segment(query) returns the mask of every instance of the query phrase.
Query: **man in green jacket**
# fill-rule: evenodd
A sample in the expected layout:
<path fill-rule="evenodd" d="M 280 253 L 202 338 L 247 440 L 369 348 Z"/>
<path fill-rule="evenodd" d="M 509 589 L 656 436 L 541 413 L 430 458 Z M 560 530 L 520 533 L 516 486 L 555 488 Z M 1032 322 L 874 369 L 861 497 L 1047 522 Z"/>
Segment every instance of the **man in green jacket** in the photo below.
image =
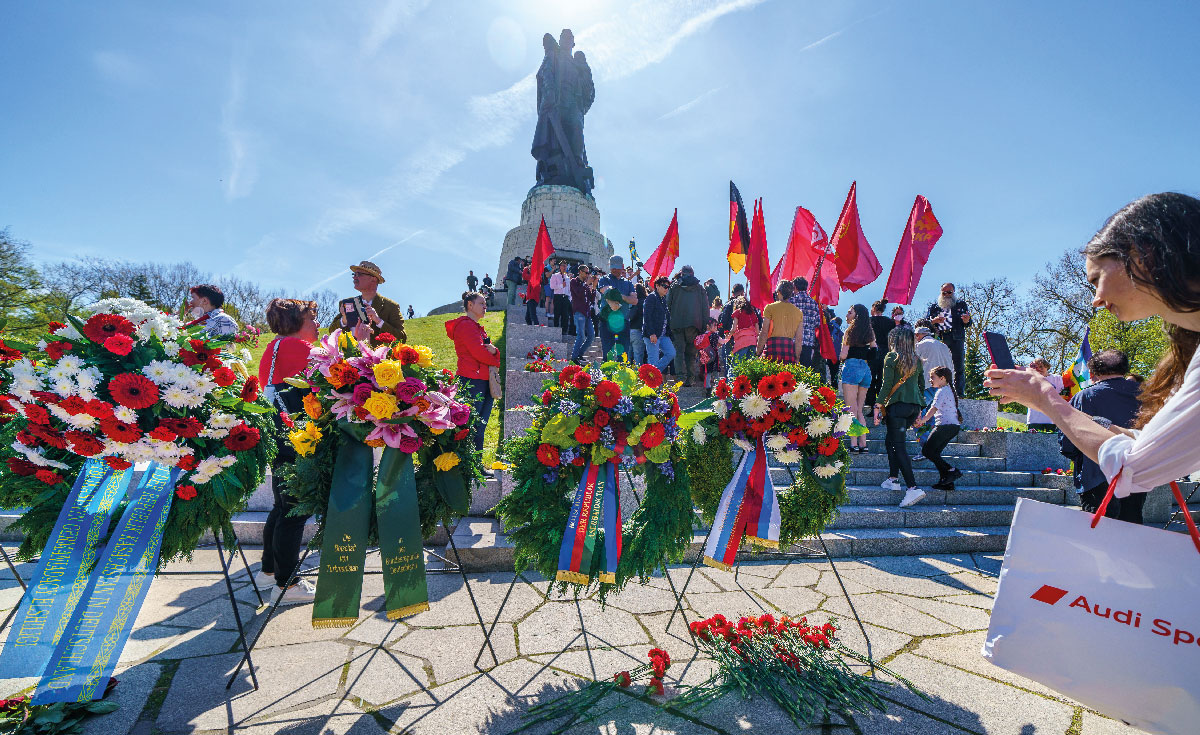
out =
<path fill-rule="evenodd" d="M 364 340 L 375 341 L 379 334 L 387 332 L 401 342 L 406 342 L 406 335 L 401 308 L 398 303 L 377 293 L 377 289 L 385 280 L 378 266 L 368 261 L 350 267 L 354 289 L 360 292 L 360 296 L 340 302 L 339 309 L 329 324 L 329 331 L 347 326 L 346 314 L 357 313 L 358 322 L 353 329 L 353 335 L 360 342 Z"/>
<path fill-rule="evenodd" d="M 699 354 L 693 340 L 704 330 L 709 311 L 709 304 L 706 293 L 690 265 L 685 265 L 671 287 L 667 297 L 673 343 L 676 347 L 675 366 L 677 377 L 683 378 L 686 388 L 703 381 L 699 360 Z"/>

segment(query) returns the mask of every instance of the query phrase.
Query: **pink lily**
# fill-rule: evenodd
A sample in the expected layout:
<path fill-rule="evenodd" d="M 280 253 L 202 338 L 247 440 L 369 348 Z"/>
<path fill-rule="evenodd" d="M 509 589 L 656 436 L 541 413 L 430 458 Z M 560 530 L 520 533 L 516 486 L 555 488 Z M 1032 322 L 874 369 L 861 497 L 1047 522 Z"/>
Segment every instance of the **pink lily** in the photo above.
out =
<path fill-rule="evenodd" d="M 415 439 L 417 436 L 416 432 L 406 424 L 384 424 L 379 424 L 367 435 L 366 440 L 371 440 L 380 439 L 389 447 L 396 448 L 400 448 L 402 443 L 402 439 L 406 437 Z"/>

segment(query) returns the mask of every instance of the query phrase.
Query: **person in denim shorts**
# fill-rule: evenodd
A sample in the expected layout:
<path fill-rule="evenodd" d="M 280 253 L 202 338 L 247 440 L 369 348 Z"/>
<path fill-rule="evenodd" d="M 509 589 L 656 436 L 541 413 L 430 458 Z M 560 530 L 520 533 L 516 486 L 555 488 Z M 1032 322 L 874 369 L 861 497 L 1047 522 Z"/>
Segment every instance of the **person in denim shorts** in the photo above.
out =
<path fill-rule="evenodd" d="M 839 356 L 844 362 L 841 368 L 841 385 L 846 404 L 860 424 L 866 426 L 863 408 L 872 379 L 871 365 L 875 361 L 877 349 L 874 332 L 871 326 L 869 314 L 865 305 L 856 303 L 847 313 L 846 319 L 847 327 L 842 338 Z M 866 435 L 849 438 L 849 450 L 866 453 Z"/>

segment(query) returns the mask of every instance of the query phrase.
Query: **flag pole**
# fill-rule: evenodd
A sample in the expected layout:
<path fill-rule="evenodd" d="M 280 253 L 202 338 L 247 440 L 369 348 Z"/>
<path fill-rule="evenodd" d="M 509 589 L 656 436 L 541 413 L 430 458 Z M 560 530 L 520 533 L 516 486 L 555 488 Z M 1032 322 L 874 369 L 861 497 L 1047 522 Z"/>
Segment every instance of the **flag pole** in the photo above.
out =
<path fill-rule="evenodd" d="M 731 298 L 731 282 L 732 270 L 731 266 L 727 265 L 727 286 L 726 297 L 727 299 Z"/>

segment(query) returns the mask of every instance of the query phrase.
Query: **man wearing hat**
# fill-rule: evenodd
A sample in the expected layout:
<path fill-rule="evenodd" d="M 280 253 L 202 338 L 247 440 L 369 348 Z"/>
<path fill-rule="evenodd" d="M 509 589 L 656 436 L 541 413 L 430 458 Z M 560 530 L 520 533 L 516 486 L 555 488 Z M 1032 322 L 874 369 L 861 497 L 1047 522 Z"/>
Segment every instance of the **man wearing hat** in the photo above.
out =
<path fill-rule="evenodd" d="M 339 305 L 339 310 L 329 325 L 329 330 L 346 327 L 356 317 L 357 323 L 353 329 L 353 336 L 360 341 L 373 340 L 380 334 L 386 332 L 401 342 L 406 342 L 403 314 L 397 302 L 377 294 L 377 289 L 385 280 L 378 266 L 368 261 L 364 261 L 350 267 L 354 289 L 360 292 L 360 296 L 342 300 Z"/>
<path fill-rule="evenodd" d="M 611 309 L 606 305 L 601 314 L 599 321 L 601 343 L 605 359 L 609 358 L 613 346 L 619 341 L 625 353 L 630 353 L 629 306 L 637 303 L 636 288 L 626 277 L 622 256 L 612 255 L 609 262 L 610 275 L 599 279 L 598 286 L 600 293 L 605 296 L 605 301 L 611 301 L 615 304 L 620 304 L 619 309 Z M 615 295 L 610 296 L 606 293 L 611 289 L 616 289 Z"/>

